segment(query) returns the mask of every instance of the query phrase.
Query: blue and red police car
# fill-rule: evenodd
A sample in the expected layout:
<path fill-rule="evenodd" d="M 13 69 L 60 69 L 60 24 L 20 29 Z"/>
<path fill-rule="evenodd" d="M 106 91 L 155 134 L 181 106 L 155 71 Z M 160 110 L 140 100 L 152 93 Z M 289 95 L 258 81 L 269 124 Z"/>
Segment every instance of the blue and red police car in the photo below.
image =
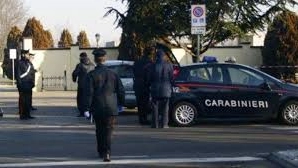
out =
<path fill-rule="evenodd" d="M 175 72 L 176 74 L 170 106 L 170 113 L 171 121 L 180 126 L 189 126 L 195 123 L 202 118 L 217 118 L 222 119 L 226 118 L 259 119 L 278 119 L 284 123 L 290 125 L 296 125 L 298 122 L 298 88 L 295 84 L 286 83 L 256 69 L 251 67 L 235 63 L 219 63 L 215 60 L 209 59 L 209 63 L 197 63 L 178 67 L 179 72 Z"/>

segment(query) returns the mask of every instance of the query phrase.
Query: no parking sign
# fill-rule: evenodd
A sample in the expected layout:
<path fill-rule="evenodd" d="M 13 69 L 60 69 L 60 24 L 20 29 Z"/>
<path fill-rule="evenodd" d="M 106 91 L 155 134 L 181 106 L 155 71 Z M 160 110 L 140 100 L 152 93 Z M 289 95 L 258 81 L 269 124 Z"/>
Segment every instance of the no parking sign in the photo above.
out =
<path fill-rule="evenodd" d="M 191 8 L 191 22 L 192 34 L 204 34 L 206 30 L 206 9 L 205 5 L 192 5 Z"/>
<path fill-rule="evenodd" d="M 192 5 L 191 8 L 191 26 L 206 26 L 206 9 L 205 5 Z"/>

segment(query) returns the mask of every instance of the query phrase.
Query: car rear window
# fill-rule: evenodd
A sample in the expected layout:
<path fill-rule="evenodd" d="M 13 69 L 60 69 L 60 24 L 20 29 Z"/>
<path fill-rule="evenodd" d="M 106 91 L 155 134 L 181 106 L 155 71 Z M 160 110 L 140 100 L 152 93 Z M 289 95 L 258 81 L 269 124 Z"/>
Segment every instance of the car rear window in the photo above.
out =
<path fill-rule="evenodd" d="M 107 67 L 111 68 L 110 69 L 118 74 L 120 78 L 133 78 L 133 70 L 132 66 L 128 65 L 112 65 Z"/>

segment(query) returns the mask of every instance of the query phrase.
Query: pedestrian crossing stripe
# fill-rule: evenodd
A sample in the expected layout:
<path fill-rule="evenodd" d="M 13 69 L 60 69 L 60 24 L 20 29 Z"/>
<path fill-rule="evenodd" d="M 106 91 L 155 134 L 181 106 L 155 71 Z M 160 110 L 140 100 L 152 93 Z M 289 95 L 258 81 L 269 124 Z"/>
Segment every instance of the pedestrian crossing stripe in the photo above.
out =
<path fill-rule="evenodd" d="M 142 164 L 157 164 L 178 163 L 204 163 L 225 162 L 242 162 L 255 161 L 259 161 L 264 160 L 263 158 L 255 157 L 249 157 L 245 156 L 243 157 L 229 157 L 207 158 L 148 158 L 126 159 L 115 159 L 112 157 L 112 161 L 110 162 L 104 162 L 100 159 L 101 160 L 93 160 L 71 161 L 51 162 L 47 162 L 25 163 L 5 163 L 0 164 L 0 167 L 6 168 L 15 167 L 13 168 L 22 167 L 37 167 L 58 166 L 76 166 L 105 165 L 109 164 L 114 165 L 121 165 Z"/>

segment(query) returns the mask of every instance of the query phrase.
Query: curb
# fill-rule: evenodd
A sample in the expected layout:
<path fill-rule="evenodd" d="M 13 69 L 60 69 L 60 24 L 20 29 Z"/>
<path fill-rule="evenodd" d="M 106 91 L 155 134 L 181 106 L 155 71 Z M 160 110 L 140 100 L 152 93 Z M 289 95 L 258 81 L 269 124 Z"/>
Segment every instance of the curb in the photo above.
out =
<path fill-rule="evenodd" d="M 269 160 L 276 163 L 285 168 L 297 168 L 298 166 L 298 150 L 288 150 L 286 151 L 281 151 L 272 153 L 268 156 L 268 160 Z"/>

